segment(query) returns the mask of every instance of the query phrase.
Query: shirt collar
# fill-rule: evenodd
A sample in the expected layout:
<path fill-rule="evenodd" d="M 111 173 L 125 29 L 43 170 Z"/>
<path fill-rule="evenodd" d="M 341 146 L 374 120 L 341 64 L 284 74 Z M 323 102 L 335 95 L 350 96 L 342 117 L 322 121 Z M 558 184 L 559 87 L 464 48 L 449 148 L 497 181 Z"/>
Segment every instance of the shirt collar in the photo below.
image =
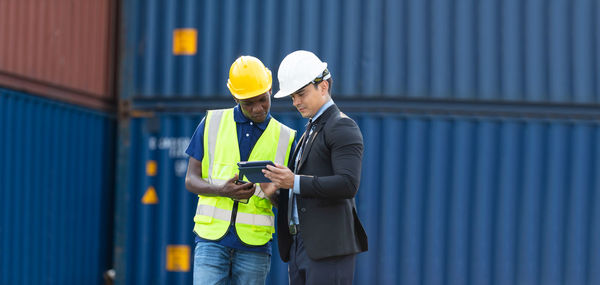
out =
<path fill-rule="evenodd" d="M 334 104 L 333 100 L 331 99 L 329 99 L 326 103 L 321 106 L 321 107 L 313 117 L 311 118 L 313 122 L 327 109 Z"/>
<path fill-rule="evenodd" d="M 237 123 L 249 123 L 252 121 L 246 117 L 241 110 L 241 108 L 239 104 L 234 107 L 234 121 Z M 266 118 L 263 122 L 259 123 L 254 123 L 257 127 L 264 131 L 268 125 L 269 122 L 271 118 L 270 112 L 269 111 Z"/>

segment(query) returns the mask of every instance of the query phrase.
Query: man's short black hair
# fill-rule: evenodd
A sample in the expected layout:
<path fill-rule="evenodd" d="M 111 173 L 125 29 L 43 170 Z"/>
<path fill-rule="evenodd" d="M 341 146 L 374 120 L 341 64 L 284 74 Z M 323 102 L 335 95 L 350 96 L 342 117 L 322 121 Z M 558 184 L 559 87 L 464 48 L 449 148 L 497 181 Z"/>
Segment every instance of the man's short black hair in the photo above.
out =
<path fill-rule="evenodd" d="M 332 83 L 332 79 L 331 77 L 329 78 L 323 81 L 326 81 L 327 81 L 329 86 L 328 90 L 328 94 L 331 96 Z M 317 88 L 318 90 L 318 85 L 322 82 L 324 82 L 322 81 L 317 83 L 312 83 L 312 84 L 316 90 Z"/>

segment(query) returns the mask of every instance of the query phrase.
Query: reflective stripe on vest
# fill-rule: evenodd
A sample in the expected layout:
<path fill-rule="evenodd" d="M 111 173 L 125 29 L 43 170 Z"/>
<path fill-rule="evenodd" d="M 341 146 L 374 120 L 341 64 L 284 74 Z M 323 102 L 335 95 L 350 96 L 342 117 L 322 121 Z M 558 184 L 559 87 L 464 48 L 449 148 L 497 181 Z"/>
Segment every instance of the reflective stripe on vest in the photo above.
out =
<path fill-rule="evenodd" d="M 202 177 L 212 184 L 217 185 L 223 185 L 238 172 L 237 164 L 240 160 L 236 124 L 233 118 L 233 109 L 208 111 L 205 121 L 204 146 L 204 157 L 202 161 Z M 257 183 L 256 191 L 247 204 L 239 203 L 235 222 L 236 232 L 241 241 L 249 245 L 263 245 L 271 239 L 274 231 L 274 217 L 271 204 Z M 211 240 L 219 239 L 226 234 L 232 214 L 233 200 L 225 197 L 199 195 L 197 210 L 194 218 L 195 224 L 194 230 L 200 237 Z M 248 161 L 263 160 L 271 160 L 279 164 L 286 165 L 295 135 L 295 131 L 283 125 L 272 117 L 267 127 L 251 151 Z"/>
<path fill-rule="evenodd" d="M 263 226 L 272 226 L 274 223 L 274 216 L 261 215 L 257 215 L 238 212 L 236 215 L 236 223 L 241 223 L 250 225 Z M 211 217 L 217 219 L 228 221 L 231 219 L 231 211 L 226 210 L 206 205 L 198 205 L 196 212 L 196 215 L 202 215 Z"/>

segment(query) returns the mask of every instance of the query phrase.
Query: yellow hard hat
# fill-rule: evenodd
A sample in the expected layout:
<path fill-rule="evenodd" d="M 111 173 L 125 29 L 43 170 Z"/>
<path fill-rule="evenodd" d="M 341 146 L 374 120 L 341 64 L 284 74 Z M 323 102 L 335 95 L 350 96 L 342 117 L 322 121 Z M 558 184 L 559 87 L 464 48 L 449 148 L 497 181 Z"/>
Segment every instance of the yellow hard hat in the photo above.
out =
<path fill-rule="evenodd" d="M 257 58 L 250 56 L 241 56 L 231 65 L 227 86 L 234 97 L 238 99 L 248 99 L 262 94 L 271 89 L 272 83 L 272 78 L 271 71 L 263 65 L 263 63 Z"/>

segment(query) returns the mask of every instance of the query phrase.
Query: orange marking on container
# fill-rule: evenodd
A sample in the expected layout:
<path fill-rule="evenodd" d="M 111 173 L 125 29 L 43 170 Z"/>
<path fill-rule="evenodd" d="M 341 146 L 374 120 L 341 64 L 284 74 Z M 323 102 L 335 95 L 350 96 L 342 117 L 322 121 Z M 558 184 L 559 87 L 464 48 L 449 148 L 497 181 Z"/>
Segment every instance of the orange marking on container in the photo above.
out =
<path fill-rule="evenodd" d="M 155 188 L 153 186 L 149 186 L 142 198 L 142 200 L 141 200 L 143 204 L 157 204 L 159 201 Z"/>
<path fill-rule="evenodd" d="M 166 258 L 166 271 L 186 272 L 190 271 L 191 250 L 189 245 L 167 245 Z"/>
<path fill-rule="evenodd" d="M 157 162 L 153 160 L 148 160 L 146 166 L 146 175 L 149 176 L 156 176 L 157 172 Z"/>
<path fill-rule="evenodd" d="M 180 29 L 175 29 L 173 33 L 173 55 L 195 55 L 197 51 L 197 30 L 192 28 L 182 28 Z"/>

